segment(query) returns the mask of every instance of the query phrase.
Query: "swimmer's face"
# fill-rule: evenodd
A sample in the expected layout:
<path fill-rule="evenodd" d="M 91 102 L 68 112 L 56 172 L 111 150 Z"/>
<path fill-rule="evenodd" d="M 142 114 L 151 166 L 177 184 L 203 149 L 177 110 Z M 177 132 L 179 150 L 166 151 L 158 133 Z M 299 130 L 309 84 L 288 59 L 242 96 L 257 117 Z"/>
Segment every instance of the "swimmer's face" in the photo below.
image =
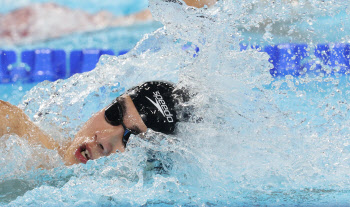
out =
<path fill-rule="evenodd" d="M 107 156 L 117 151 L 124 152 L 125 148 L 124 144 L 122 140 L 124 132 L 124 129 L 122 125 L 114 126 L 110 124 L 106 121 L 104 116 L 105 112 L 105 109 L 102 110 L 93 115 L 83 126 L 77 134 L 65 153 L 64 158 L 67 165 L 81 163 L 85 163 L 91 159 L 97 159 L 103 156 Z M 146 132 L 147 128 L 137 111 L 131 99 L 128 95 L 124 95 L 118 98 L 118 102 L 123 106 L 123 123 L 127 128 L 139 133 Z"/>

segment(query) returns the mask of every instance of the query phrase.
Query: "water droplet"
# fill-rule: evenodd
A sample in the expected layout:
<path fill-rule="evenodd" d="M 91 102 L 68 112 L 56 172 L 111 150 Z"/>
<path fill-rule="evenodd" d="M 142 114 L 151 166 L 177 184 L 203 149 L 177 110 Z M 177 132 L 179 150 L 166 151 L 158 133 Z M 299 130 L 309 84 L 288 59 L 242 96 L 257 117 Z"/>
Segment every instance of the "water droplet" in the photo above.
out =
<path fill-rule="evenodd" d="M 307 22 L 310 26 L 314 24 L 313 23 L 312 19 L 308 19 Z"/>

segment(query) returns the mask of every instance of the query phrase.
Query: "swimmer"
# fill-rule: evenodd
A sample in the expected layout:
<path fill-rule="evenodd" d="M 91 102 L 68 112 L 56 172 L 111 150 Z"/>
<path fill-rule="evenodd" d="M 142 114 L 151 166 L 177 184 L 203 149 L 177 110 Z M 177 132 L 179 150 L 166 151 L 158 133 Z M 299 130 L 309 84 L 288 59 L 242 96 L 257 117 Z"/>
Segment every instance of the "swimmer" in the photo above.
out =
<path fill-rule="evenodd" d="M 7 14 L 0 15 L 0 43 L 14 44 L 18 44 L 27 42 L 40 41 L 46 40 L 52 38 L 56 38 L 77 32 L 88 32 L 100 30 L 112 27 L 127 26 L 139 23 L 152 21 L 152 15 L 148 9 L 126 16 L 118 17 L 109 12 L 104 11 L 94 14 L 90 14 L 81 10 L 72 10 L 66 7 L 53 3 L 35 3 L 13 11 Z M 184 2 L 190 6 L 198 7 L 209 6 L 215 4 L 216 0 L 185 0 Z"/>
<path fill-rule="evenodd" d="M 218 0 L 183 0 L 188 6 L 197 7 L 197 8 L 201 8 L 205 6 L 208 6 L 209 7 L 214 5 L 217 1 Z M 178 3 L 181 1 L 177 0 L 166 0 L 164 1 Z"/>
<path fill-rule="evenodd" d="M 53 3 L 36 3 L 13 11 L 9 13 L 0 16 L 0 40 L 9 43 L 19 43 L 29 41 L 46 40 L 44 39 L 55 38 L 76 32 L 84 32 L 100 30 L 109 27 L 126 26 L 141 22 L 152 21 L 152 16 L 148 9 L 138 13 L 129 15 L 130 16 L 116 17 L 111 13 L 106 11 L 102 11 L 96 14 L 90 14 L 81 10 L 72 10 L 66 7 Z"/>
<path fill-rule="evenodd" d="M 61 146 L 48 135 L 42 131 L 29 118 L 21 109 L 6 102 L 0 100 L 0 138 L 7 134 L 16 134 L 21 137 L 25 138 L 32 144 L 39 144 L 44 147 L 49 149 L 56 150 L 66 165 L 71 165 L 81 163 L 85 163 L 89 160 L 97 159 L 103 156 L 107 156 L 118 151 L 124 152 L 131 134 L 136 135 L 146 133 L 148 129 L 165 134 L 174 134 L 176 130 L 175 127 L 177 122 L 186 118 L 186 114 L 181 114 L 179 107 L 179 103 L 188 101 L 188 93 L 181 89 L 177 89 L 172 83 L 160 81 L 146 82 L 131 89 L 115 99 L 112 103 L 95 114 L 85 123 L 72 140 Z"/>

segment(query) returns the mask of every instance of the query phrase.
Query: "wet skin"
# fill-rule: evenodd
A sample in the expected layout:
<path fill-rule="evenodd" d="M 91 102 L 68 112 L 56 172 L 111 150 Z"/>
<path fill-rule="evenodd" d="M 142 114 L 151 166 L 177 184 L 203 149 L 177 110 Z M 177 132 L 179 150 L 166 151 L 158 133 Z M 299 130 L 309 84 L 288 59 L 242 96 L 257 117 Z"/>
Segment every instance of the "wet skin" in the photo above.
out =
<path fill-rule="evenodd" d="M 218 0 L 184 0 L 185 3 L 189 6 L 191 6 L 199 8 L 206 6 L 204 5 L 210 6 L 214 5 L 217 1 Z"/>
<path fill-rule="evenodd" d="M 122 125 L 116 126 L 112 126 L 105 120 L 104 115 L 105 108 L 103 109 L 92 116 L 83 126 L 76 135 L 73 141 L 67 143 L 62 146 L 60 145 L 31 121 L 27 115 L 19 108 L 9 103 L 0 100 L 0 138 L 7 134 L 15 134 L 26 139 L 33 144 L 39 144 L 47 149 L 57 150 L 58 154 L 62 157 L 66 165 L 85 163 L 89 160 L 93 159 L 97 159 L 103 156 L 107 156 L 117 151 L 124 152 L 125 148 L 122 138 L 124 133 L 124 129 Z M 146 132 L 147 128 L 137 111 L 132 101 L 128 95 L 125 95 L 121 97 L 125 102 L 125 112 L 123 122 L 126 127 L 134 131 L 138 131 L 140 133 Z M 190 6 L 201 7 L 205 5 L 209 6 L 215 4 L 217 0 L 185 0 L 185 3 Z M 23 14 L 19 13 L 20 19 L 27 19 L 28 12 L 23 9 Z M 150 16 L 148 11 L 144 15 Z M 144 18 L 142 15 L 138 18 Z"/>
<path fill-rule="evenodd" d="M 117 151 L 124 152 L 125 148 L 124 144 L 122 141 L 124 130 L 123 125 L 113 126 L 106 121 L 104 115 L 105 109 L 101 110 L 92 116 L 83 126 L 76 135 L 73 141 L 70 141 L 61 146 L 53 139 L 32 122 L 26 114 L 19 108 L 9 103 L 0 100 L 0 138 L 7 134 L 15 134 L 28 140 L 32 144 L 39 144 L 48 149 L 56 150 L 63 159 L 64 163 L 67 165 L 82 163 L 86 163 L 88 160 L 97 159 L 103 156 L 107 156 Z M 126 127 L 138 133 L 142 133 L 147 131 L 147 127 L 143 122 L 134 105 L 131 99 L 128 95 L 124 95 L 118 98 L 118 102 L 123 103 L 123 122 Z"/>
<path fill-rule="evenodd" d="M 93 115 L 84 125 L 76 135 L 74 139 L 67 149 L 65 150 L 63 158 L 66 164 L 69 165 L 81 163 L 85 163 L 91 159 L 97 159 L 103 156 L 107 156 L 117 151 L 124 152 L 125 148 L 124 144 L 122 140 L 124 132 L 124 129 L 122 125 L 114 126 L 108 123 L 105 119 L 104 115 L 105 109 L 102 110 Z M 118 98 L 118 102 L 125 101 L 124 107 L 123 124 L 129 129 L 142 133 L 147 131 L 147 127 L 143 122 L 132 101 L 128 95 L 124 95 Z"/>

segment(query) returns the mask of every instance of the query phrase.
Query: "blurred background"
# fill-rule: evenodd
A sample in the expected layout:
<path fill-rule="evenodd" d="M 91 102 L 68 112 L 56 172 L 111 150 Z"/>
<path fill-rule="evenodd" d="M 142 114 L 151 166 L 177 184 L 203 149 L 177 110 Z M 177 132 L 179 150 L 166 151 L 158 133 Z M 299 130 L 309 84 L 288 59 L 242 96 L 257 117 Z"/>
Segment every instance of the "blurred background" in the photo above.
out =
<path fill-rule="evenodd" d="M 118 0 L 113 0 L 115 1 L 109 0 L 102 1 L 96 0 L 73 0 L 75 1 L 67 0 L 19 0 L 15 1 L 11 0 L 0 0 L 0 6 L 1 4 L 0 11 L 2 13 L 6 13 L 12 10 L 20 8 L 29 5 L 33 3 L 38 3 L 53 2 L 62 5 L 66 6 L 73 9 L 81 9 L 91 13 L 95 13 L 99 11 L 104 10 L 109 11 L 116 15 L 125 15 L 146 9 L 148 5 L 148 0 L 130 0 L 126 1 Z"/>
<path fill-rule="evenodd" d="M 28 36 L 16 39 L 12 41 L 0 36 L 1 49 L 15 49 L 52 48 L 60 48 L 66 50 L 89 48 L 95 48 L 119 50 L 131 49 L 144 34 L 153 31 L 161 26 L 159 23 L 149 20 L 132 22 L 128 21 L 125 25 L 99 25 L 95 22 L 91 22 L 91 25 L 79 28 L 79 24 L 83 19 L 80 14 L 85 13 L 91 17 L 98 17 L 99 13 L 103 12 L 107 13 L 108 18 L 120 18 L 147 10 L 148 2 L 147 0 L 114 1 L 110 0 L 105 1 L 91 0 L 78 0 L 74 1 L 64 0 L 21 0 L 17 1 L 5 0 L 0 0 L 0 12 L 1 16 L 0 21 L 3 20 L 11 14 L 23 10 L 28 9 L 32 11 L 31 17 L 23 18 L 22 23 L 28 25 L 20 25 L 29 27 L 32 32 Z M 3 23 L 2 27 L 0 31 L 10 27 L 14 27 L 14 22 L 8 21 Z M 45 7 L 48 3 L 56 5 L 60 8 L 52 9 Z M 75 31 L 67 32 L 61 31 L 65 28 L 75 27 Z M 59 10 L 61 7 L 65 9 L 60 14 Z M 18 26 L 12 30 L 19 30 Z M 73 18 L 75 14 L 78 18 Z M 55 36 L 50 33 L 56 33 Z M 30 18 L 32 20 L 25 21 Z"/>
<path fill-rule="evenodd" d="M 148 0 L 107 0 L 103 1 L 97 0 L 20 0 L 16 1 L 10 0 L 0 0 L 0 91 L 0 99 L 17 104 L 25 93 L 38 83 L 45 80 L 52 81 L 60 79 L 65 79 L 75 74 L 89 71 L 94 69 L 101 55 L 122 55 L 128 52 L 146 33 L 150 33 L 161 27 L 161 23 L 154 21 L 148 9 Z"/>

